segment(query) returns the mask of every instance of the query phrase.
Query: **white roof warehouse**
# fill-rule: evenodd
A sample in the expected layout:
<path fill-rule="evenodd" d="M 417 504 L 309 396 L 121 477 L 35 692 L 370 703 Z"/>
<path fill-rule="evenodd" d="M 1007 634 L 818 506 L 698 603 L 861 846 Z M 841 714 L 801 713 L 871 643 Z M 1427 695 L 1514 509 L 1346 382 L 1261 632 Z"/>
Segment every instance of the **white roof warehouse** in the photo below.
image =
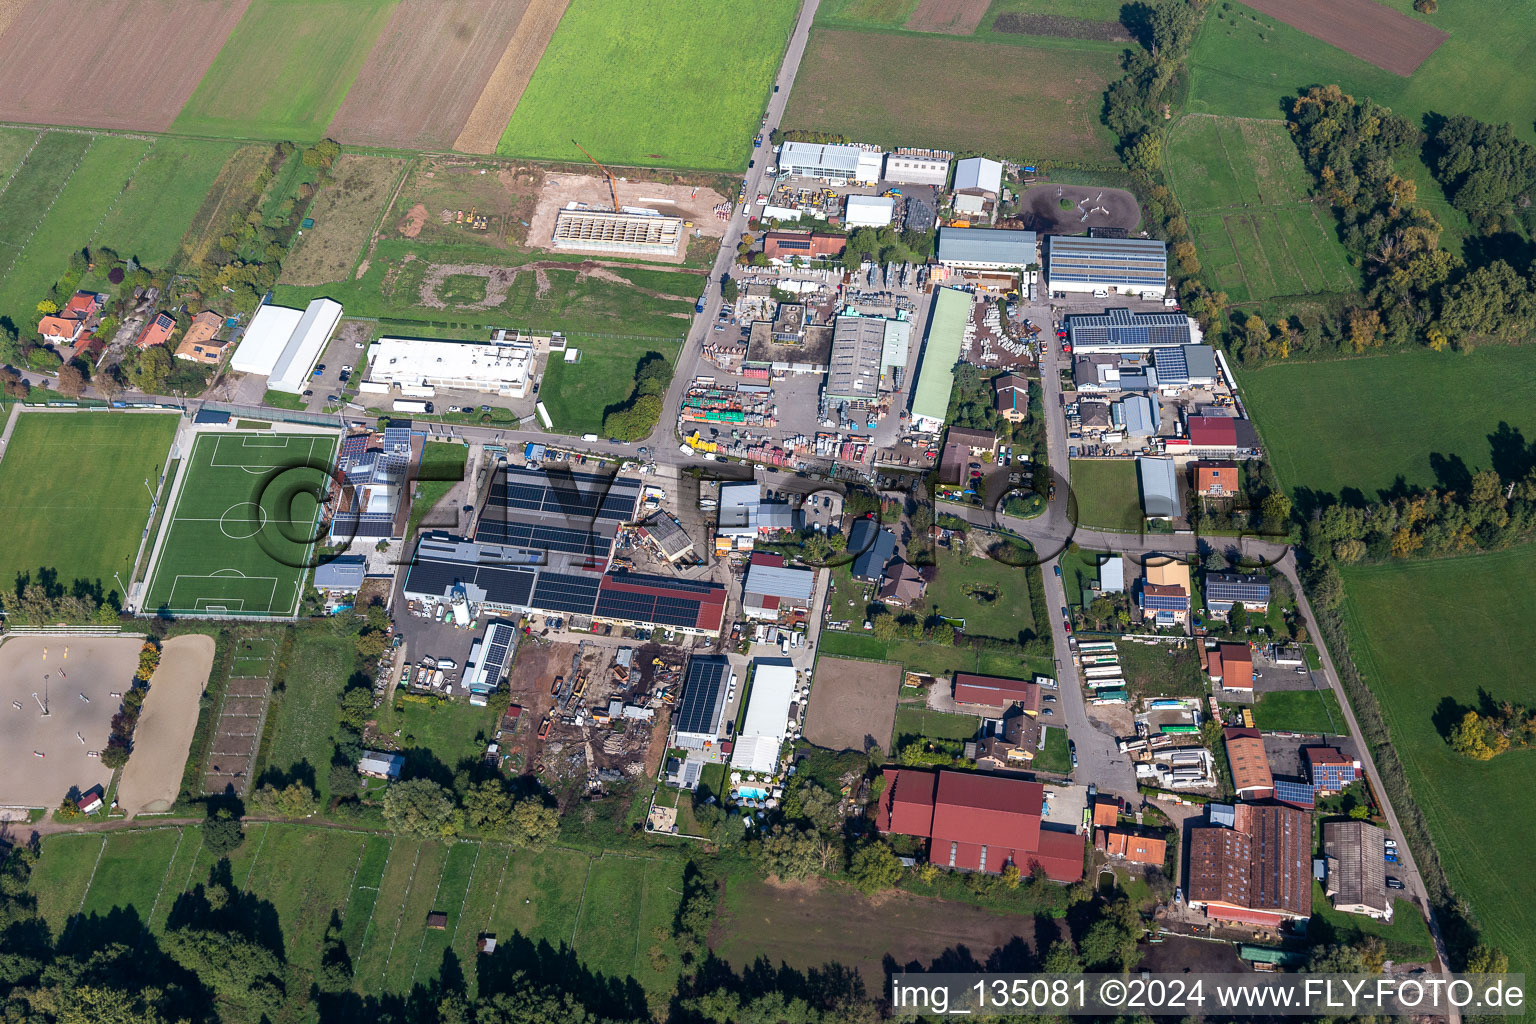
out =
<path fill-rule="evenodd" d="M 256 311 L 231 360 L 231 370 L 267 376 L 269 389 L 298 393 L 305 389 L 311 369 L 317 361 L 343 313 L 343 306 L 331 299 L 314 299 L 303 311 L 275 305 L 263 305 Z"/>

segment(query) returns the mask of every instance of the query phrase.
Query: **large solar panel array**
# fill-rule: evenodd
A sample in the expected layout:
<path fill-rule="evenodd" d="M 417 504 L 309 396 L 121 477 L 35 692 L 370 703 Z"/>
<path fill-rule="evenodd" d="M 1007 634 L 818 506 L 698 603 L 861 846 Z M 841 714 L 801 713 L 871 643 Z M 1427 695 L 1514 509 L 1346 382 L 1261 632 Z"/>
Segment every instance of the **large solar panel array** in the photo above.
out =
<path fill-rule="evenodd" d="M 475 536 L 476 541 L 517 546 L 542 551 L 556 551 L 605 559 L 611 551 L 612 539 L 589 530 L 513 522 L 502 522 L 482 519 Z"/>
<path fill-rule="evenodd" d="M 1315 802 L 1315 791 L 1312 784 L 1283 779 L 1274 779 L 1275 798 L 1281 801 L 1308 808 L 1314 807 Z"/>
<path fill-rule="evenodd" d="M 1189 369 L 1182 347 L 1157 348 L 1152 354 L 1156 369 L 1158 381 L 1162 384 L 1189 384 Z"/>
<path fill-rule="evenodd" d="M 342 442 L 340 453 L 340 464 L 345 468 L 361 457 L 366 450 L 369 435 L 363 434 L 347 435 Z"/>
<path fill-rule="evenodd" d="M 582 575 L 544 571 L 540 572 L 537 585 L 534 589 L 533 606 L 541 610 L 588 615 L 592 614 L 597 600 L 601 577 L 594 575 Z"/>
<path fill-rule="evenodd" d="M 599 591 L 595 614 L 604 617 L 691 628 L 697 626 L 701 600 L 614 589 L 610 587 Z"/>
<path fill-rule="evenodd" d="M 1066 317 L 1069 336 L 1074 348 L 1104 346 L 1132 350 L 1139 350 L 1180 346 L 1191 341 L 1188 318 L 1178 313 L 1134 313 L 1124 308 L 1114 308 L 1103 314 L 1073 314 Z"/>
<path fill-rule="evenodd" d="M 488 603 L 505 606 L 529 607 L 537 570 L 513 566 L 481 564 L 419 556 L 409 569 L 405 589 L 415 593 L 444 594 L 457 584 L 472 584 L 484 591 Z"/>
<path fill-rule="evenodd" d="M 729 663 L 724 657 L 694 657 L 690 662 L 687 677 L 675 720 L 677 733 L 713 734 L 717 726 L 725 681 L 729 672 Z"/>
<path fill-rule="evenodd" d="M 535 470 L 509 466 L 493 483 L 486 509 L 487 515 L 504 508 L 510 517 L 517 512 L 542 513 L 542 517 L 561 517 L 581 521 L 595 520 L 617 524 L 632 520 L 640 488 L 639 481 L 621 477 L 611 478 L 587 473 Z"/>
<path fill-rule="evenodd" d="M 486 692 L 494 692 L 498 685 L 516 635 L 515 627 L 511 623 L 498 622 L 492 624 L 487 633 L 482 663 L 485 667 L 485 674 L 483 684 Z"/>
<path fill-rule="evenodd" d="M 1143 607 L 1150 610 L 1167 610 L 1174 611 L 1188 609 L 1189 602 L 1187 597 L 1182 595 L 1163 595 L 1144 592 L 1142 596 Z"/>
<path fill-rule="evenodd" d="M 1245 601 L 1250 602 L 1267 602 L 1270 597 L 1270 590 L 1267 579 L 1256 577 L 1247 577 L 1236 580 L 1219 578 L 1213 575 L 1207 577 L 1205 587 L 1206 599 L 1221 602 Z"/>
<path fill-rule="evenodd" d="M 385 451 L 396 452 L 401 451 L 408 452 L 410 448 L 410 439 L 412 431 L 409 427 L 391 426 L 385 429 L 383 437 L 383 446 Z"/>

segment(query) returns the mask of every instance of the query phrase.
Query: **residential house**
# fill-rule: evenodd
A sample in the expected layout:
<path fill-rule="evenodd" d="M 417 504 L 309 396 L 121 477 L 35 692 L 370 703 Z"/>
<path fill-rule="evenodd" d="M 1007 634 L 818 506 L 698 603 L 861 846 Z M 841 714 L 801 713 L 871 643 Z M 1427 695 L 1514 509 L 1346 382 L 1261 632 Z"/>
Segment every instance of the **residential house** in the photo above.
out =
<path fill-rule="evenodd" d="M 1188 898 L 1191 909 L 1204 910 L 1209 918 L 1241 924 L 1273 927 L 1312 916 L 1312 879 L 1311 868 L 1312 828 L 1310 814 L 1301 809 L 1275 804 L 1265 805 L 1238 803 L 1233 828 L 1196 828 L 1191 831 L 1189 858 Z"/>
<path fill-rule="evenodd" d="M 1241 604 L 1245 609 L 1262 615 L 1267 613 L 1271 596 L 1271 586 L 1269 576 L 1262 574 L 1244 574 L 1220 572 L 1208 572 L 1205 577 L 1204 588 L 1207 609 L 1214 615 L 1225 619 L 1234 605 Z"/>
<path fill-rule="evenodd" d="M 1167 843 L 1164 839 L 1140 835 L 1130 830 L 1102 827 L 1097 829 L 1095 847 L 1110 858 L 1121 859 L 1133 864 L 1163 867 L 1167 857 Z"/>
<path fill-rule="evenodd" d="M 135 340 L 136 348 L 143 350 L 167 343 L 176 330 L 176 321 L 170 313 L 160 312 L 149 319 Z"/>
<path fill-rule="evenodd" d="M 1011 707 L 1000 718 L 984 719 L 978 739 L 976 761 L 978 768 L 989 770 L 1025 769 L 1030 766 L 1038 748 L 1040 728 L 1037 720 L 1017 707 Z"/>
<path fill-rule="evenodd" d="M 78 291 L 55 314 L 45 316 L 39 321 L 38 332 L 44 344 L 61 345 L 74 344 L 87 329 L 90 320 L 100 312 L 105 302 L 105 296 L 97 293 Z"/>
<path fill-rule="evenodd" d="M 1346 756 L 1334 746 L 1306 747 L 1302 753 L 1308 770 L 1308 777 L 1315 791 L 1327 792 L 1336 794 L 1349 785 L 1363 777 L 1362 764 L 1359 760 Z"/>
<path fill-rule="evenodd" d="M 904 768 L 885 768 L 886 785 L 875 816 L 879 831 L 928 839 L 928 861 L 942 868 L 998 873 L 1011 862 L 1024 874 L 1030 874 L 1037 864 L 1055 881 L 1069 883 L 1083 878 L 1083 839 L 1072 831 L 1057 831 L 1042 825 L 1043 785 L 1010 776 L 990 776 L 947 770 L 935 772 Z"/>
<path fill-rule="evenodd" d="M 222 327 L 223 319 L 214 311 L 202 311 L 194 317 L 175 351 L 175 357 L 189 361 L 209 365 L 217 365 L 228 345 L 228 340 L 215 340 L 215 336 Z"/>
<path fill-rule="evenodd" d="M 886 604 L 907 608 L 914 608 L 922 603 L 929 578 L 922 569 L 913 566 L 901 559 L 887 566 L 885 579 L 877 591 L 877 599 Z"/>
<path fill-rule="evenodd" d="M 1274 794 L 1274 780 L 1268 761 L 1261 735 L 1256 729 L 1229 727 L 1224 730 L 1224 739 L 1233 778 L 1234 789 L 1240 799 L 1253 800 L 1270 799 Z"/>
<path fill-rule="evenodd" d="M 885 568 L 896 552 L 896 538 L 891 532 L 880 528 L 877 520 L 863 516 L 851 525 L 847 550 L 855 555 L 850 570 L 854 578 L 869 583 L 876 583 L 883 577 Z"/>
<path fill-rule="evenodd" d="M 1231 498 L 1240 494 L 1239 473 L 1235 462 L 1224 460 L 1213 460 L 1193 463 L 1195 478 L 1195 490 L 1199 496 L 1207 498 Z"/>
<path fill-rule="evenodd" d="M 1207 671 L 1213 681 L 1226 689 L 1252 693 L 1254 682 L 1252 652 L 1245 643 L 1220 643 L 1215 648 L 1206 650 Z"/>
<path fill-rule="evenodd" d="M 993 381 L 996 412 L 1009 423 L 1021 423 L 1028 417 L 1029 402 L 1028 383 L 1025 378 L 1012 374 L 1004 374 Z"/>
<path fill-rule="evenodd" d="M 1326 823 L 1323 827 L 1323 851 L 1326 862 L 1325 891 L 1335 910 L 1391 921 L 1393 909 L 1386 887 L 1385 831 L 1378 826 L 1362 821 L 1351 820 Z"/>
<path fill-rule="evenodd" d="M 984 455 L 995 457 L 998 445 L 997 437 L 994 432 L 960 427 L 950 427 L 946 435 L 946 444 L 962 445 L 970 456 L 978 458 Z"/>
<path fill-rule="evenodd" d="M 1092 805 L 1092 822 L 1095 827 L 1107 827 L 1112 828 L 1118 824 L 1120 807 L 1117 799 L 1105 797 L 1096 797 Z"/>
<path fill-rule="evenodd" d="M 315 588 L 325 593 L 356 593 L 362 586 L 366 573 L 366 558 L 361 555 L 340 555 L 315 567 L 312 581 Z"/>
<path fill-rule="evenodd" d="M 366 750 L 357 764 L 357 772 L 367 777 L 390 780 L 398 778 L 405 764 L 405 758 L 402 754 Z"/>
<path fill-rule="evenodd" d="M 1190 603 L 1189 594 L 1180 586 L 1143 583 L 1140 595 L 1140 606 L 1144 618 L 1152 620 L 1160 629 L 1186 624 Z"/>
<path fill-rule="evenodd" d="M 954 697 L 955 703 L 991 707 L 1005 707 L 1011 704 L 1018 704 L 1026 715 L 1037 716 L 1040 706 L 1040 687 L 1034 683 L 1002 677 L 997 677 L 957 671 L 953 677 Z"/>

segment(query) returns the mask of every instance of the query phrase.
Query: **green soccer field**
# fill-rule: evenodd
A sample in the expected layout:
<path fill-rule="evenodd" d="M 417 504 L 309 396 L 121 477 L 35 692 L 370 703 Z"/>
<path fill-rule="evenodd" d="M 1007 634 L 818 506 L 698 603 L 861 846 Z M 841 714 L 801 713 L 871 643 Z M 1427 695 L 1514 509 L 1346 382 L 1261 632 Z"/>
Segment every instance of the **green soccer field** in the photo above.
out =
<path fill-rule="evenodd" d="M 0 523 L 5 524 L 4 542 L 0 544 L 0 585 L 11 587 L 20 573 L 55 572 L 58 583 L 68 589 L 78 580 L 106 591 L 116 589 L 114 571 L 127 583 L 141 536 L 149 517 L 151 498 L 144 481 L 155 487 L 179 422 L 179 416 L 96 412 L 63 413 L 22 412 L 0 460 Z"/>
<path fill-rule="evenodd" d="M 329 469 L 334 464 L 337 442 L 335 436 L 303 434 L 235 433 L 202 435 L 193 446 L 142 608 L 149 611 L 189 614 L 295 615 L 309 560 L 319 533 L 318 516 Z"/>

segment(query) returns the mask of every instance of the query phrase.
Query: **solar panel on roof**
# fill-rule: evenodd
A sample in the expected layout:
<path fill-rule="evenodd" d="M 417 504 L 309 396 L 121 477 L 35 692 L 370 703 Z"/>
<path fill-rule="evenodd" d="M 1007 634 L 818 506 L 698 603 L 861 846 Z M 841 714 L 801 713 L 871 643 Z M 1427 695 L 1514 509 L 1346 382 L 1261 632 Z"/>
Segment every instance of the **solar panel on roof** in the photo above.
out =
<path fill-rule="evenodd" d="M 725 681 L 729 665 L 723 658 L 693 658 L 690 664 L 675 720 L 678 733 L 712 735 L 717 728 Z"/>

